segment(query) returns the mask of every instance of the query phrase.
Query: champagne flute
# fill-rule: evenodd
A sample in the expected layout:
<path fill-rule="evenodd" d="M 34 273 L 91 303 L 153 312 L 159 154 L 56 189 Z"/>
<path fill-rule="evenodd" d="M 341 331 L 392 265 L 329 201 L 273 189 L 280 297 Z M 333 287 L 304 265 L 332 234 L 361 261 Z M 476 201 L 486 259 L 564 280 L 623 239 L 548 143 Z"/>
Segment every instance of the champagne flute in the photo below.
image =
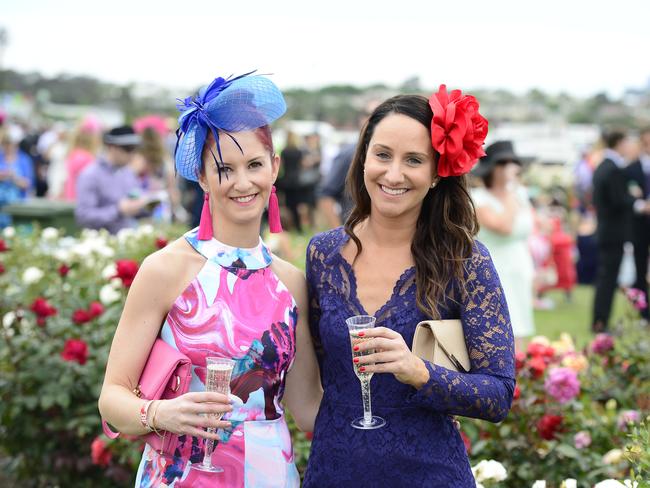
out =
<path fill-rule="evenodd" d="M 353 420 L 351 424 L 354 428 L 365 430 L 375 429 L 385 426 L 386 422 L 383 418 L 372 415 L 371 406 L 371 398 L 370 383 L 373 373 L 362 372 L 359 369 L 361 365 L 353 362 L 354 372 L 360 381 L 363 401 L 364 415 Z M 370 339 L 367 337 L 360 337 L 359 332 L 371 328 L 375 326 L 375 317 L 366 315 L 351 316 L 346 321 L 349 333 L 352 352 L 352 358 L 374 354 L 374 349 L 362 351 L 354 351 L 354 347 Z"/>
<path fill-rule="evenodd" d="M 206 376 L 205 387 L 206 391 L 221 393 L 225 395 L 230 395 L 230 381 L 235 362 L 231 359 L 215 357 L 206 357 Z M 215 473 L 223 472 L 223 468 L 217 466 L 213 466 L 211 460 L 215 445 L 214 439 L 205 439 L 204 448 L 204 457 L 201 464 L 192 464 L 191 468 L 203 471 Z M 210 415 L 220 421 L 224 413 L 218 413 Z M 211 433 L 215 433 L 216 429 L 211 427 L 206 430 Z"/>

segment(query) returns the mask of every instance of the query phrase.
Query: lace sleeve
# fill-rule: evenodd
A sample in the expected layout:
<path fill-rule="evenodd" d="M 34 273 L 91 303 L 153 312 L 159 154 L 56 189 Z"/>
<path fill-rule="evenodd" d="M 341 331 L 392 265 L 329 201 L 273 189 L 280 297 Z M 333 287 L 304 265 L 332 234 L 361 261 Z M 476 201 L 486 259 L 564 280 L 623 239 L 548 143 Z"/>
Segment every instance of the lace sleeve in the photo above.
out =
<path fill-rule="evenodd" d="M 312 238 L 307 246 L 306 257 L 306 278 L 308 291 L 309 307 L 309 325 L 315 350 L 319 363 L 321 362 L 323 351 L 320 336 L 319 325 L 321 313 L 319 293 L 320 278 L 322 271 L 324 254 L 319 250 L 314 238 Z"/>
<path fill-rule="evenodd" d="M 409 399 L 409 403 L 416 404 L 452 415 L 459 415 L 497 422 L 503 421 L 509 411 L 515 386 L 514 341 L 505 296 L 489 253 L 483 245 L 477 242 L 472 258 L 466 269 L 466 290 L 460 303 L 460 317 L 463 324 L 465 339 L 471 362 L 470 374 L 458 373 L 425 361 L 430 377 L 429 381 L 419 390 L 415 391 Z"/>

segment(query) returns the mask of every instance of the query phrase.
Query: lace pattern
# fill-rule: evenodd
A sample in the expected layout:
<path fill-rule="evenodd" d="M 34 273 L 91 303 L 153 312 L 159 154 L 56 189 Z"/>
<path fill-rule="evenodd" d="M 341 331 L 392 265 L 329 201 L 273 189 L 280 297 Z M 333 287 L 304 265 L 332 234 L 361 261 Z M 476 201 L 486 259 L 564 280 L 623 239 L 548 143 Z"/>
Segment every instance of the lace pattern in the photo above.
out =
<path fill-rule="evenodd" d="M 362 413 L 360 387 L 352 369 L 349 341 L 344 322 L 347 317 L 365 312 L 356 294 L 356 282 L 353 269 L 339 252 L 348 239 L 341 227 L 314 237 L 307 248 L 307 276 L 310 298 L 310 326 L 316 348 L 324 390 L 324 398 L 317 418 L 312 449 L 304 486 L 358 486 L 360 478 L 365 486 L 436 486 L 473 487 L 474 483 L 462 440 L 449 415 L 460 415 L 500 422 L 507 414 L 514 389 L 514 343 L 505 298 L 487 249 L 477 241 L 471 260 L 466 263 L 466 281 L 464 289 L 457 282 L 450 286 L 450 296 L 440 307 L 441 318 L 462 318 L 472 368 L 469 374 L 457 373 L 428 363 L 430 379 L 420 391 L 397 381 L 393 375 L 375 374 L 371 382 L 373 411 L 388 420 L 388 426 L 371 432 L 357 432 L 348 425 L 351 420 Z M 377 324 L 398 331 L 411 346 L 416 324 L 426 318 L 416 306 L 415 269 L 409 267 L 395 284 L 391 298 L 377 312 Z M 402 469 L 393 470 L 397 459 Z"/>

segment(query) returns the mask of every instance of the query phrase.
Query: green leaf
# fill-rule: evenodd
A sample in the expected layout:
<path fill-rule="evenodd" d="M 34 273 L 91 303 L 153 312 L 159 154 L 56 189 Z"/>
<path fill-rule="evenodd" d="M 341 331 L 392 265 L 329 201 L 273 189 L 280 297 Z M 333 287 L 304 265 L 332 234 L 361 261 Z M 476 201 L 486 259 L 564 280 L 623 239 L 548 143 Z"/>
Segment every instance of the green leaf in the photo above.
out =
<path fill-rule="evenodd" d="M 47 394 L 44 394 L 41 398 L 41 408 L 45 410 L 46 410 L 53 406 L 55 402 L 55 397 L 51 395 Z"/>
<path fill-rule="evenodd" d="M 555 450 L 561 455 L 565 457 L 570 458 L 576 459 L 580 457 L 579 451 L 574 447 L 567 444 L 559 444 Z"/>

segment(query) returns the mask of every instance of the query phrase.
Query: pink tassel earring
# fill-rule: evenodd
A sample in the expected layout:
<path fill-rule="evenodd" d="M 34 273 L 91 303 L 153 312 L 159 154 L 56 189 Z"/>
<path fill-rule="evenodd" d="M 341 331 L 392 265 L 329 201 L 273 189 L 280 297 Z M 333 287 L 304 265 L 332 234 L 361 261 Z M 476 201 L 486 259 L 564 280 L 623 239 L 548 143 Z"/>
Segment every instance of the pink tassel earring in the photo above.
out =
<path fill-rule="evenodd" d="M 269 228 L 271 233 L 280 233 L 283 231 L 281 223 L 280 214 L 279 204 L 275 186 L 272 186 L 268 209 L 268 214 Z"/>
<path fill-rule="evenodd" d="M 211 215 L 209 201 L 209 194 L 205 193 L 203 206 L 202 209 L 198 233 L 198 240 L 202 240 L 204 241 L 212 239 L 213 235 L 212 217 Z"/>

